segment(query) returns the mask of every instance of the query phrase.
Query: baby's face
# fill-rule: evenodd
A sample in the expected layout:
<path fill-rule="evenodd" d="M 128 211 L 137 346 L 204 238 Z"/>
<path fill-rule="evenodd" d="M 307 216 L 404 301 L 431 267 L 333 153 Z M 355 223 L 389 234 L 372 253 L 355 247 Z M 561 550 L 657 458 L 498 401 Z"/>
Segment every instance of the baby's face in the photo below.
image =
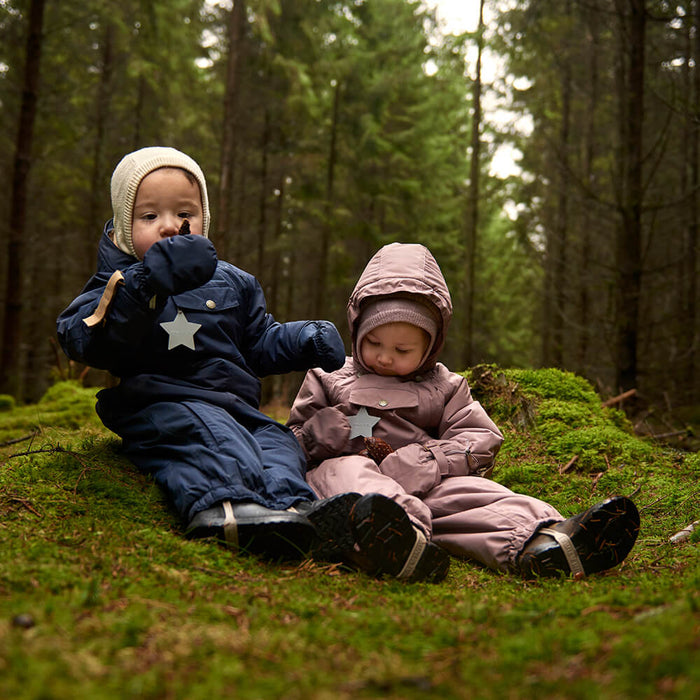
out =
<path fill-rule="evenodd" d="M 133 245 L 139 259 L 142 260 L 147 250 L 157 241 L 177 234 L 184 220 L 189 220 L 190 233 L 201 235 L 203 230 L 203 212 L 201 196 L 198 184 L 191 181 L 183 171 L 175 168 L 161 168 L 150 173 L 141 180 L 136 195 L 133 209 L 132 232 Z"/>
<path fill-rule="evenodd" d="M 360 349 L 361 358 L 366 367 L 377 374 L 385 376 L 404 376 L 410 374 L 418 369 L 428 348 L 431 336 L 422 329 L 406 322 L 393 322 L 379 326 L 368 333 L 363 337 Z"/>

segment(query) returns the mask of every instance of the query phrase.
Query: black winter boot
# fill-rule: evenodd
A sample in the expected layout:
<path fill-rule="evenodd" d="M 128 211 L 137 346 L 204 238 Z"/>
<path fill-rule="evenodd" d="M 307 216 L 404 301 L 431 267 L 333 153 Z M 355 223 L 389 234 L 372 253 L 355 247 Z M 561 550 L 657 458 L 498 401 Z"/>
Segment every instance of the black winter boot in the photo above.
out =
<path fill-rule="evenodd" d="M 633 502 L 625 497 L 613 497 L 595 505 L 583 512 L 568 519 L 539 528 L 520 553 L 517 563 L 521 574 L 526 578 L 542 576 L 557 576 L 563 573 L 581 577 L 611 568 L 622 562 L 631 550 L 636 540 L 640 525 L 639 513 Z"/>
<path fill-rule="evenodd" d="M 353 552 L 355 543 L 350 521 L 350 514 L 353 507 L 360 497 L 360 493 L 348 492 L 315 501 L 305 501 L 296 505 L 293 509 L 307 517 L 316 530 L 316 538 L 311 550 L 311 557 L 317 561 L 347 563 L 349 555 Z"/>
<path fill-rule="evenodd" d="M 357 546 L 353 555 L 353 561 L 363 571 L 378 577 L 386 574 L 409 582 L 425 581 L 435 583 L 442 581 L 448 573 L 450 562 L 449 554 L 440 547 L 426 539 L 426 535 L 413 524 L 405 511 L 398 503 L 380 494 L 367 494 L 357 501 L 351 513 L 351 521 Z"/>
<path fill-rule="evenodd" d="M 315 536 L 314 527 L 304 515 L 284 510 L 273 510 L 252 502 L 234 503 L 225 501 L 212 507 L 196 513 L 186 529 L 185 537 L 189 539 L 213 537 L 235 550 L 240 550 L 272 560 L 298 560 L 306 557 L 314 542 Z"/>

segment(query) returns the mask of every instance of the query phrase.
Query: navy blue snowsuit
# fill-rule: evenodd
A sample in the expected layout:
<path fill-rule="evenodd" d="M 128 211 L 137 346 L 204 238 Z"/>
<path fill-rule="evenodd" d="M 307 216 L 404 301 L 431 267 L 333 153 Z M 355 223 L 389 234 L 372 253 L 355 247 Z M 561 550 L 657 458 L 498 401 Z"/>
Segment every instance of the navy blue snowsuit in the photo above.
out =
<path fill-rule="evenodd" d="M 260 377 L 319 366 L 331 371 L 342 366 L 346 355 L 337 329 L 328 321 L 277 322 L 267 312 L 262 288 L 253 276 L 217 258 L 210 240 L 194 235 L 178 236 L 154 243 L 141 262 L 118 249 L 109 238 L 112 225 L 110 220 L 100 241 L 97 272 L 57 320 L 59 342 L 70 359 L 106 370 L 120 378 L 119 386 L 98 391 L 97 411 L 104 425 L 122 438 L 125 454 L 145 473 L 152 474 L 186 523 L 195 513 L 228 498 L 233 502 L 251 501 L 279 511 L 315 497 L 305 480 L 305 456 L 292 432 L 259 411 Z M 123 273 L 123 283 L 118 286 L 103 322 L 89 327 L 84 321 L 98 306 L 110 278 L 117 269 Z"/>

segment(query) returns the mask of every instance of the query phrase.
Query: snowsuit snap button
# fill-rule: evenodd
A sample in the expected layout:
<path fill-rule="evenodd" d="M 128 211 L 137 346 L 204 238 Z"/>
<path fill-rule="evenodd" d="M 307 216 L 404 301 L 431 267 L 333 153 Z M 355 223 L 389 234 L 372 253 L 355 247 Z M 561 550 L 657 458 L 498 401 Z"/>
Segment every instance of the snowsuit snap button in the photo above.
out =
<path fill-rule="evenodd" d="M 216 308 L 216 302 L 210 299 L 205 302 L 206 306 L 210 309 L 212 309 Z"/>

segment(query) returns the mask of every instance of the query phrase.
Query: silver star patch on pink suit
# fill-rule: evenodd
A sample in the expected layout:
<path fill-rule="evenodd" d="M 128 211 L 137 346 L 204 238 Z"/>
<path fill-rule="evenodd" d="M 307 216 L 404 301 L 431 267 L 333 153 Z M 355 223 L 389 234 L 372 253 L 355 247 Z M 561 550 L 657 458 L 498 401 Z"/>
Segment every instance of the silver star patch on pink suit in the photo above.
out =
<path fill-rule="evenodd" d="M 350 440 L 359 436 L 372 437 L 372 428 L 379 422 L 380 418 L 371 416 L 368 414 L 367 410 L 364 406 L 361 407 L 356 415 L 347 417 L 351 428 Z"/>

